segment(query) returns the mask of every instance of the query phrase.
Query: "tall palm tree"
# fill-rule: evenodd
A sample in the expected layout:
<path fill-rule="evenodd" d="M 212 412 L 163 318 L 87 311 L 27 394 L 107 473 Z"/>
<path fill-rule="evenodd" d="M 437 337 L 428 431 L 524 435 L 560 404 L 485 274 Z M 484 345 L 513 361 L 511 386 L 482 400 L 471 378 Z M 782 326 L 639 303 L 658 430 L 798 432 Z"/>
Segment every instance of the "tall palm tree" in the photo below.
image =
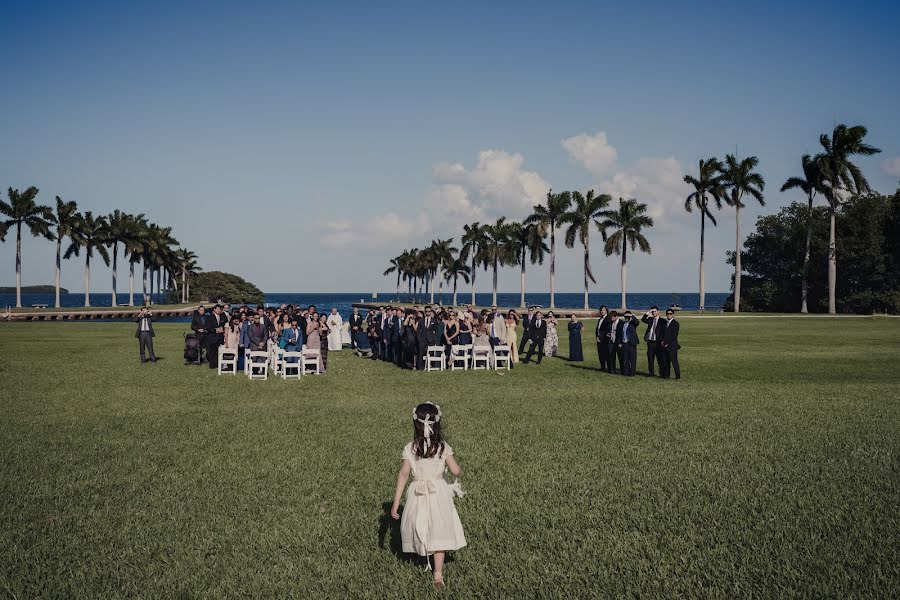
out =
<path fill-rule="evenodd" d="M 619 197 L 619 208 L 603 212 L 604 219 L 599 225 L 605 244 L 604 250 L 607 257 L 613 254 L 621 255 L 620 277 L 621 281 L 621 306 L 623 310 L 627 309 L 627 252 L 629 245 L 633 252 L 638 248 L 643 252 L 650 254 L 652 250 L 641 229 L 653 227 L 653 219 L 646 214 L 647 207 L 646 203 L 638 203 L 636 199 L 623 200 Z M 610 234 L 606 232 L 610 229 L 614 231 Z"/>
<path fill-rule="evenodd" d="M 572 201 L 570 192 L 555 194 L 550 190 L 547 195 L 547 206 L 537 205 L 533 206 L 533 214 L 526 218 L 525 223 L 537 225 L 539 234 L 543 237 L 550 236 L 550 309 L 555 308 L 555 258 L 556 254 L 555 241 L 555 231 L 560 226 L 562 217 L 568 212 Z"/>
<path fill-rule="evenodd" d="M 830 228 L 828 257 L 829 303 L 829 314 L 836 314 L 836 239 L 835 228 L 836 212 L 843 198 L 843 193 L 860 194 L 870 192 L 870 187 L 860 168 L 849 160 L 854 155 L 866 156 L 873 155 L 881 150 L 862 142 L 868 130 L 863 126 L 848 127 L 844 124 L 835 126 L 831 138 L 826 134 L 820 135 L 820 142 L 824 151 L 817 155 L 816 159 L 827 187 L 826 197 L 829 202 Z"/>
<path fill-rule="evenodd" d="M 802 156 L 802 163 L 803 177 L 789 177 L 781 188 L 782 192 L 796 188 L 801 189 L 808 197 L 807 233 L 801 283 L 801 313 L 808 313 L 808 277 L 811 252 L 811 244 L 813 225 L 813 215 L 812 210 L 815 195 L 822 190 L 822 174 L 818 164 L 809 154 Z"/>
<path fill-rule="evenodd" d="M 499 266 L 512 263 L 516 259 L 515 246 L 509 243 L 510 235 L 510 227 L 505 221 L 505 217 L 501 217 L 492 225 L 485 225 L 485 237 L 480 250 L 480 260 L 486 269 L 492 267 L 492 304 L 497 305 L 498 272 Z"/>
<path fill-rule="evenodd" d="M 452 246 L 453 238 L 449 238 L 445 240 L 440 239 L 433 241 L 429 249 L 433 257 L 437 263 L 435 271 L 432 273 L 431 292 L 431 303 L 434 304 L 434 279 L 436 275 L 438 279 L 440 304 L 442 304 L 442 288 L 444 279 L 442 275 L 444 264 L 452 260 L 457 249 Z"/>
<path fill-rule="evenodd" d="M 525 294 L 525 286 L 526 266 L 530 257 L 531 264 L 542 264 L 549 249 L 544 240 L 546 236 L 541 234 L 541 229 L 537 224 L 510 223 L 510 243 L 514 244 L 515 262 L 521 267 L 520 276 L 520 308 L 526 308 Z"/>
<path fill-rule="evenodd" d="M 85 307 L 90 307 L 90 261 L 96 251 L 108 267 L 110 260 L 106 245 L 108 238 L 108 223 L 104 216 L 94 217 L 91 210 L 79 215 L 77 224 L 71 238 L 71 243 L 65 254 L 67 259 L 73 255 L 78 256 L 83 247 L 85 251 L 85 268 L 84 273 Z"/>
<path fill-rule="evenodd" d="M 111 246 L 112 250 L 112 280 L 111 307 L 117 307 L 117 262 L 119 245 L 122 244 L 125 255 L 128 253 L 127 246 L 131 228 L 132 216 L 117 209 L 107 216 L 108 230 L 108 242 Z"/>
<path fill-rule="evenodd" d="M 399 299 L 401 278 L 403 274 L 402 264 L 404 259 L 403 254 L 399 255 L 399 256 L 392 258 L 389 262 L 391 266 L 383 272 L 383 276 L 386 276 L 392 273 L 397 273 L 396 294 L 397 298 Z"/>
<path fill-rule="evenodd" d="M 589 190 L 586 194 L 576 191 L 571 193 L 572 201 L 571 210 L 563 215 L 559 222 L 568 224 L 565 235 L 565 243 L 567 247 L 572 248 L 577 240 L 581 242 L 584 250 L 584 309 L 589 310 L 589 281 L 596 283 L 590 264 L 589 238 L 592 223 L 599 228 L 600 221 L 612 199 L 608 194 L 595 194 L 594 190 Z"/>
<path fill-rule="evenodd" d="M 73 201 L 66 202 L 56 195 L 56 211 L 52 216 L 50 220 L 55 226 L 56 252 L 55 297 L 55 307 L 60 309 L 61 305 L 60 293 L 61 279 L 62 243 L 65 237 L 70 237 L 75 230 L 78 222 L 77 204 Z"/>
<path fill-rule="evenodd" d="M 722 184 L 726 192 L 724 200 L 729 205 L 735 207 L 736 226 L 735 259 L 734 296 L 734 313 L 740 313 L 741 285 L 741 251 L 742 243 L 740 229 L 740 209 L 745 206 L 742 202 L 743 195 L 749 195 L 756 199 L 760 205 L 764 205 L 763 191 L 765 186 L 765 182 L 762 176 L 753 170 L 758 164 L 758 159 L 754 156 L 739 160 L 733 155 L 727 154 L 721 173 L 722 177 Z"/>
<path fill-rule="evenodd" d="M 721 173 L 722 164 L 715 156 L 707 159 L 699 161 L 698 176 L 684 175 L 684 181 L 694 187 L 694 191 L 686 198 L 685 205 L 686 212 L 691 212 L 695 206 L 700 212 L 701 218 L 699 284 L 699 306 L 702 313 L 705 309 L 705 284 L 704 265 L 705 243 L 705 222 L 708 217 L 714 226 L 718 224 L 710 209 L 710 197 L 715 203 L 717 208 L 721 209 L 724 192 Z"/>
<path fill-rule="evenodd" d="M 6 219 L 0 222 L 0 242 L 5 241 L 5 237 L 10 227 L 16 226 L 16 307 L 21 309 L 21 232 L 23 223 L 34 237 L 42 236 L 49 240 L 53 240 L 54 236 L 50 229 L 52 222 L 52 211 L 49 207 L 37 205 L 35 199 L 39 191 L 37 187 L 31 186 L 21 193 L 18 189 L 8 188 L 7 194 L 9 202 L 0 200 L 0 212 Z"/>
<path fill-rule="evenodd" d="M 180 271 L 182 287 L 181 292 L 181 302 L 186 304 L 189 300 L 187 295 L 188 285 L 187 277 L 189 271 L 197 269 L 196 261 L 197 257 L 195 253 L 185 248 L 180 248 L 176 254 Z"/>
<path fill-rule="evenodd" d="M 457 284 L 458 278 L 462 277 L 467 284 L 469 281 L 470 268 L 467 264 L 465 258 L 459 256 L 454 258 L 444 266 L 444 277 L 448 283 L 453 280 L 453 298 L 452 305 L 457 305 Z"/>
<path fill-rule="evenodd" d="M 146 241 L 149 235 L 148 223 L 146 217 L 142 214 L 129 217 L 129 226 L 128 237 L 125 246 L 126 251 L 129 257 L 129 306 L 134 306 L 134 276 L 135 264 L 142 261 Z M 144 281 L 144 293 L 146 296 L 146 281 Z"/>
<path fill-rule="evenodd" d="M 471 259 L 471 264 L 470 271 L 472 288 L 471 297 L 471 303 L 474 307 L 476 303 L 475 296 L 477 267 L 476 263 L 480 260 L 480 254 L 482 246 L 486 240 L 486 226 L 481 225 L 477 221 L 469 225 L 464 225 L 464 233 L 461 239 L 462 246 L 460 252 L 460 256 L 464 259 Z"/>

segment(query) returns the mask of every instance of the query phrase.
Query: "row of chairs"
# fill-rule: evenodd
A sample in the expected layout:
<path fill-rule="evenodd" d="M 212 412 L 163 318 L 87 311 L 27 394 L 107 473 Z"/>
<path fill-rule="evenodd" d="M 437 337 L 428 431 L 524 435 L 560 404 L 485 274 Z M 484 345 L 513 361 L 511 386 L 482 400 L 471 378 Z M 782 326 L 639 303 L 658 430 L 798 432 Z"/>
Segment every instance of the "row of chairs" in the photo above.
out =
<path fill-rule="evenodd" d="M 427 371 L 438 370 L 479 370 L 502 369 L 510 370 L 511 366 L 510 346 L 506 344 L 499 344 L 493 347 L 482 346 L 469 345 L 452 345 L 448 356 L 444 346 L 429 346 L 426 351 L 425 362 Z"/>
<path fill-rule="evenodd" d="M 321 355 L 320 350 L 303 348 L 299 351 L 287 351 L 275 346 L 266 351 L 253 351 L 245 352 L 243 373 L 249 378 L 266 380 L 271 369 L 275 376 L 280 376 L 284 379 L 299 379 L 302 375 L 320 374 L 319 366 Z M 238 371 L 238 349 L 219 346 L 218 375 L 231 374 L 236 375 Z"/>

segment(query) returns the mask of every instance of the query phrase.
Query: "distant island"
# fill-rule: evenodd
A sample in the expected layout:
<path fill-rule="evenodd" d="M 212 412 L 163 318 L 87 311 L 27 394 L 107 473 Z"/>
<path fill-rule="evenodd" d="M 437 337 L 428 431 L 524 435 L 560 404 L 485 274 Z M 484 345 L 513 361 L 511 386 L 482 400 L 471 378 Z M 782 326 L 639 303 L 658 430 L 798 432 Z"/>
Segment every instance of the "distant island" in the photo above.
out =
<path fill-rule="evenodd" d="M 24 294 L 55 294 L 55 286 L 51 285 L 34 285 L 32 286 L 22 286 L 21 291 Z M 0 287 L 0 293 L 7 294 L 12 294 L 16 293 L 16 287 Z M 60 294 L 67 294 L 70 292 L 65 288 L 60 288 Z"/>

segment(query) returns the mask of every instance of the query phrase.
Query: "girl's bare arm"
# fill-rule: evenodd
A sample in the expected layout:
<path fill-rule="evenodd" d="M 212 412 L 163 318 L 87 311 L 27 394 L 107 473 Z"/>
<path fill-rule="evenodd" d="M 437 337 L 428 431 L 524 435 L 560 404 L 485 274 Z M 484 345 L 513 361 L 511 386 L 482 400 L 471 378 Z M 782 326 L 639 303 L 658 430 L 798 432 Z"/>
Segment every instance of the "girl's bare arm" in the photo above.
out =
<path fill-rule="evenodd" d="M 399 519 L 400 517 L 398 510 L 403 491 L 407 482 L 410 470 L 410 464 L 408 460 L 404 459 L 400 470 L 397 477 L 397 481 L 394 499 L 391 511 L 391 516 L 395 519 Z"/>
<path fill-rule="evenodd" d="M 446 464 L 450 471 L 453 475 L 458 477 L 461 472 L 460 466 L 458 464 L 452 456 L 448 456 L 445 460 Z"/>

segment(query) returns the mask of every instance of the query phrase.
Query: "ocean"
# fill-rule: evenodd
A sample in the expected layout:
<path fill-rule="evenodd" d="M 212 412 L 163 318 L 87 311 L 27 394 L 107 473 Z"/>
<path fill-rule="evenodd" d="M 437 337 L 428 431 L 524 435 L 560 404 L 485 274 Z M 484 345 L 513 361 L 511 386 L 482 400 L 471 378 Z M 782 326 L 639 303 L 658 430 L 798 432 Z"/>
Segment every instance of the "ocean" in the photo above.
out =
<path fill-rule="evenodd" d="M 315 304 L 319 312 L 328 311 L 334 306 L 345 319 L 350 314 L 352 304 L 362 302 L 387 302 L 398 297 L 394 292 L 377 293 L 377 299 L 373 299 L 371 293 L 265 293 L 266 305 L 292 304 L 304 306 Z M 655 305 L 662 308 L 677 303 L 683 310 L 695 310 L 699 308 L 699 293 L 631 293 L 627 295 L 629 308 L 640 311 Z M 583 293 L 556 293 L 556 304 L 557 308 L 583 308 Z M 603 304 L 612 307 L 620 304 L 620 293 L 598 293 L 589 293 L 589 305 L 594 308 Z M 55 294 L 22 294 L 23 307 L 29 307 L 35 304 L 55 305 Z M 730 293 L 706 292 L 706 310 L 715 311 L 723 305 Z M 84 306 L 84 294 L 70 293 L 61 295 L 62 307 L 78 308 Z M 549 308 L 549 293 L 526 293 L 526 302 L 530 305 L 535 304 Z M 111 293 L 91 293 L 91 307 L 111 307 Z M 519 306 L 520 293 L 498 293 L 498 306 Z M 491 305 L 492 293 L 476 293 L 476 304 L 483 306 Z M 15 306 L 15 294 L 0 294 L 0 306 Z M 459 292 L 457 298 L 458 304 L 466 304 L 471 298 L 471 290 Z M 119 293 L 117 297 L 119 305 L 127 305 L 129 295 Z M 444 292 L 443 303 L 448 305 L 452 299 L 452 293 Z M 401 301 L 412 301 L 411 297 L 404 293 L 399 296 Z M 419 294 L 419 304 L 431 297 Z M 139 303 L 143 297 L 137 293 L 134 300 Z M 439 301 L 440 296 L 436 292 L 434 301 Z"/>

